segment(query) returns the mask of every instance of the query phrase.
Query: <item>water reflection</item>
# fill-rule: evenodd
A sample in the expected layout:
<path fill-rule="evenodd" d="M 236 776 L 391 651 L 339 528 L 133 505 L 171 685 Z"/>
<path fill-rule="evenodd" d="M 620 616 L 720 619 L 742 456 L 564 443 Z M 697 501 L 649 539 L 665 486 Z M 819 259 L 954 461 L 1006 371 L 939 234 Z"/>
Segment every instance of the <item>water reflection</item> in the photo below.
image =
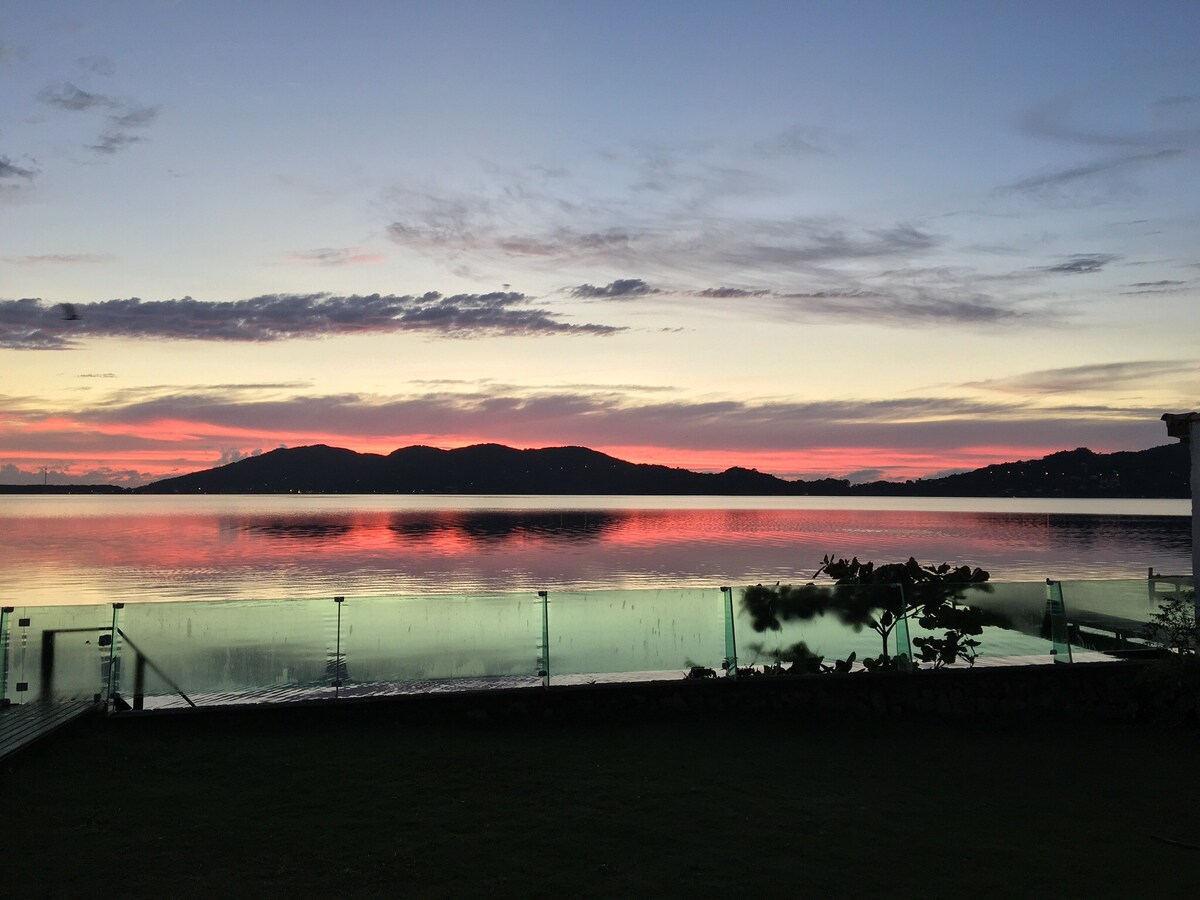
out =
<path fill-rule="evenodd" d="M 694 498 L 695 508 L 546 508 L 545 498 L 531 498 L 529 509 L 464 508 L 461 497 L 445 508 L 407 508 L 365 497 L 360 508 L 349 498 L 233 498 L 226 505 L 211 497 L 196 505 L 153 498 L 86 498 L 73 516 L 63 497 L 44 507 L 23 500 L 22 516 L 4 515 L 0 529 L 0 599 L 8 605 L 208 598 L 264 598 L 344 594 L 433 593 L 733 585 L 799 581 L 811 575 L 825 554 L 895 562 L 912 555 L 925 562 L 969 563 L 990 570 L 993 581 L 1039 581 L 1045 578 L 1143 577 L 1149 565 L 1167 573 L 1190 568 L 1190 522 L 1186 515 L 1102 515 L 981 511 L 758 508 L 719 508 L 719 498 Z"/>
<path fill-rule="evenodd" d="M 441 512 L 412 512 L 396 513 L 391 516 L 387 528 L 400 539 L 424 539 L 443 534 L 454 534 L 475 542 L 486 543 L 534 538 L 565 542 L 599 540 L 605 532 L 618 527 L 622 517 L 611 511 L 475 511 L 457 511 Z"/>
<path fill-rule="evenodd" d="M 233 526 L 252 533 L 272 537 L 294 539 L 312 539 L 327 540 L 343 537 L 355 527 L 352 521 L 326 520 L 300 520 L 296 521 L 284 520 L 271 520 L 269 521 L 235 521 Z"/>

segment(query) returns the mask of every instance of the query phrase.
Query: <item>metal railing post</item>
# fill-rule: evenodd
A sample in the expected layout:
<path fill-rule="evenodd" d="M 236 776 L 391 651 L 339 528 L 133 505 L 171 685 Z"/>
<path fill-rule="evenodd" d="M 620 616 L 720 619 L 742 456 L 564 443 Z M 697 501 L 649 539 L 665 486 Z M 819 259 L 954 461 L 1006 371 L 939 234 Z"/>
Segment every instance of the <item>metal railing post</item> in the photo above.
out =
<path fill-rule="evenodd" d="M 1045 615 L 1052 644 L 1051 654 L 1055 663 L 1070 664 L 1072 660 L 1069 632 L 1061 583 L 1047 578 L 1046 603 Z"/>
<path fill-rule="evenodd" d="M 340 698 L 340 689 L 343 684 L 343 665 L 340 647 L 342 606 L 345 600 L 344 596 L 334 596 L 334 602 L 337 610 L 336 623 L 335 664 L 333 686 L 335 690 L 335 699 Z"/>
<path fill-rule="evenodd" d="M 543 678 L 543 687 L 548 687 L 550 683 L 550 652 L 548 618 L 548 591 L 542 590 L 537 592 L 542 602 L 542 622 L 541 655 L 538 659 L 538 674 Z"/>
<path fill-rule="evenodd" d="M 15 610 L 12 606 L 0 607 L 0 707 L 10 704 L 7 695 L 8 670 L 9 652 L 9 634 L 10 614 Z"/>
<path fill-rule="evenodd" d="M 113 610 L 111 632 L 109 636 L 109 653 L 106 692 L 104 699 L 106 709 L 111 709 L 120 688 L 119 670 L 120 666 L 119 632 L 119 611 L 124 608 L 124 603 L 115 602 L 111 605 Z"/>

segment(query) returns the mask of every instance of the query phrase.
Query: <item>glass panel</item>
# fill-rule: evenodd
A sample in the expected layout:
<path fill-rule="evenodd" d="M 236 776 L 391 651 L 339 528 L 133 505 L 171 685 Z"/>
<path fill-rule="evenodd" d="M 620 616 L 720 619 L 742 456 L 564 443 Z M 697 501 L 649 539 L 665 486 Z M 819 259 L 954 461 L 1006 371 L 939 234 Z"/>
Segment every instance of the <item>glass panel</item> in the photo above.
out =
<path fill-rule="evenodd" d="M 1060 582 L 1070 628 L 1069 636 L 1072 644 L 1104 652 L 1128 655 L 1151 648 L 1146 634 L 1147 626 L 1162 604 L 1192 589 L 1192 579 L 1184 576 L 1174 577 L 1155 576 L 1147 579 L 1093 580 L 1065 580 Z"/>
<path fill-rule="evenodd" d="M 135 695 L 145 695 L 147 707 L 188 705 L 181 695 L 186 695 L 194 704 L 296 699 L 330 696 L 336 669 L 334 654 L 337 641 L 337 604 L 330 599 L 129 604 L 121 611 L 122 698 L 136 706 Z"/>
<path fill-rule="evenodd" d="M 725 628 L 722 593 L 716 589 L 682 589 L 674 590 L 624 590 L 585 592 L 550 592 L 549 623 L 553 683 L 572 682 L 642 680 L 680 677 L 691 672 L 700 678 L 719 673 L 725 654 Z"/>
<path fill-rule="evenodd" d="M 868 626 L 850 624 L 837 610 L 844 608 L 879 609 L 888 597 L 894 601 L 897 595 L 894 585 L 841 585 L 794 585 L 795 591 L 765 599 L 751 589 L 737 587 L 735 618 L 739 666 L 760 669 L 781 669 L 808 672 L 819 671 L 821 666 L 833 667 L 837 661 L 849 661 L 853 652 L 855 664 L 865 657 L 878 657 L 883 651 L 883 637 Z M 889 651 L 894 650 L 894 630 L 889 636 Z"/>
<path fill-rule="evenodd" d="M 543 602 L 532 592 L 525 594 L 495 594 L 436 596 L 346 597 L 342 613 L 341 645 L 347 673 L 341 695 L 396 691 L 395 684 L 407 691 L 461 690 L 494 687 L 536 686 L 542 682 L 536 675 Z"/>
<path fill-rule="evenodd" d="M 1053 647 L 1045 621 L 1046 602 L 1044 582 L 988 582 L 958 586 L 958 605 L 971 607 L 983 611 L 983 632 L 973 638 L 981 643 L 975 649 L 977 661 L 999 659 L 1016 664 L 1047 662 Z M 914 618 L 911 622 L 913 637 L 931 635 Z"/>
<path fill-rule="evenodd" d="M 740 665 L 789 667 L 807 653 L 809 662 L 800 664 L 801 670 L 815 671 L 819 657 L 827 667 L 855 652 L 857 662 L 865 657 L 878 657 L 883 648 L 882 637 L 869 620 L 881 621 L 884 608 L 898 608 L 900 586 L 878 585 L 846 586 L 814 585 L 811 596 L 794 594 L 788 601 L 767 601 L 776 605 L 769 609 L 746 610 L 744 589 L 740 589 L 736 623 Z M 978 641 L 976 660 L 1003 660 L 1014 663 L 1046 662 L 1053 645 L 1044 631 L 1045 583 L 991 583 L 950 586 L 959 607 L 974 607 L 982 612 L 982 634 L 966 636 Z M 888 637 L 889 654 L 913 653 L 912 640 L 919 637 L 944 636 L 945 630 L 923 628 L 915 614 L 897 622 Z M 844 616 L 838 611 L 845 608 L 856 609 L 858 614 Z"/>
<path fill-rule="evenodd" d="M 102 605 L 83 606 L 17 607 L 9 614 L 8 683 L 6 696 L 14 705 L 43 700 L 90 700 L 103 693 L 105 681 L 102 666 L 108 651 L 107 643 L 101 644 L 100 637 L 108 635 L 111 625 L 111 607 Z"/>

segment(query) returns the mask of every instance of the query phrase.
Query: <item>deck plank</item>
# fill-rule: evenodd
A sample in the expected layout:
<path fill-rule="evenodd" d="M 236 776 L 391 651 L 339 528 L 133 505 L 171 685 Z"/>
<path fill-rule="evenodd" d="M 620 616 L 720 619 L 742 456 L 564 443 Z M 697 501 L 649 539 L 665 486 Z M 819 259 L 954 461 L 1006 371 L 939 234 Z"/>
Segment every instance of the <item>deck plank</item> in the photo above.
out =
<path fill-rule="evenodd" d="M 10 705 L 0 709 L 0 759 L 3 759 L 82 716 L 92 713 L 96 708 L 95 702 L 77 700 L 60 702 L 38 702 Z"/>

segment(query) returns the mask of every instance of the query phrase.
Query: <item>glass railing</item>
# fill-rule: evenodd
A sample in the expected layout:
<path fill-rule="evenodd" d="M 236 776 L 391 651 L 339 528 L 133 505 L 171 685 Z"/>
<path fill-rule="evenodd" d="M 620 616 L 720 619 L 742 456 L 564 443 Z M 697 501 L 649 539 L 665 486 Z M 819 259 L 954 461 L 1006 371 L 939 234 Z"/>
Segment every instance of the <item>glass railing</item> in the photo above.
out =
<path fill-rule="evenodd" d="M 112 655 L 111 636 L 114 611 L 111 606 L 88 605 L 84 606 L 7 607 L 1 615 L 3 632 L 0 636 L 0 700 L 16 704 L 45 701 L 105 699 Z"/>
<path fill-rule="evenodd" d="M 169 698 L 177 705 L 198 705 L 231 701 L 255 693 L 305 692 L 319 696 L 331 689 L 331 653 L 336 645 L 337 605 L 329 599 L 286 600 L 128 604 L 118 611 L 118 632 L 116 638 L 120 662 L 114 691 L 128 704 L 140 709 L 147 698 Z"/>
<path fill-rule="evenodd" d="M 922 626 L 916 615 L 893 617 L 919 600 L 896 585 L 843 586 L 798 584 L 792 588 L 737 586 L 727 588 L 421 596 L 369 596 L 292 600 L 151 603 L 104 606 L 5 607 L 0 613 L 0 703 L 102 698 L 118 709 L 336 698 L 385 694 L 614 681 L 850 671 L 878 658 L 921 660 L 920 646 L 941 633 Z M 1180 597 L 1191 607 L 1191 578 L 991 583 L 947 587 L 949 597 L 982 628 L 969 652 L 975 664 L 1077 662 L 1134 656 L 1157 648 L 1146 628 L 1163 604 Z"/>
<path fill-rule="evenodd" d="M 432 596 L 377 596 L 344 598 L 340 632 L 341 690 L 348 695 L 365 694 L 398 686 L 407 691 L 531 686 L 541 684 L 538 671 L 542 600 L 533 593 Z"/>
<path fill-rule="evenodd" d="M 1154 618 L 1175 597 L 1188 599 L 1187 607 L 1193 608 L 1194 578 L 1181 576 L 1175 577 L 1154 576 L 1145 580 L 1065 580 L 1060 583 L 1067 616 L 1070 644 L 1106 653 L 1128 656 L 1153 649 L 1151 624 Z"/>
<path fill-rule="evenodd" d="M 557 682 L 632 680 L 686 675 L 716 676 L 725 657 L 724 616 L 721 593 L 718 589 L 695 589 L 687 590 L 623 590 L 584 592 L 549 592 L 549 676 Z"/>

